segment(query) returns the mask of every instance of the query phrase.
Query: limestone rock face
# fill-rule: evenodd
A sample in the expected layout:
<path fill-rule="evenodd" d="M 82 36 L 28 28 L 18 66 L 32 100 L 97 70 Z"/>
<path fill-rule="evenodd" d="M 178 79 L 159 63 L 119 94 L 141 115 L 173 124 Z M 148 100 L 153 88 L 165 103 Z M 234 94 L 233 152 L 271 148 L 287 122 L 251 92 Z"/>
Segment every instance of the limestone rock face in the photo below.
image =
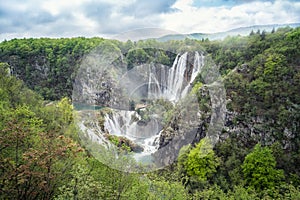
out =
<path fill-rule="evenodd" d="M 121 88 L 119 87 L 115 77 L 109 71 L 105 70 L 94 70 L 90 68 L 81 68 L 73 87 L 73 94 L 72 98 L 74 102 L 91 105 L 95 105 L 103 107 L 119 108 L 128 109 L 129 105 L 129 101 L 124 95 Z"/>

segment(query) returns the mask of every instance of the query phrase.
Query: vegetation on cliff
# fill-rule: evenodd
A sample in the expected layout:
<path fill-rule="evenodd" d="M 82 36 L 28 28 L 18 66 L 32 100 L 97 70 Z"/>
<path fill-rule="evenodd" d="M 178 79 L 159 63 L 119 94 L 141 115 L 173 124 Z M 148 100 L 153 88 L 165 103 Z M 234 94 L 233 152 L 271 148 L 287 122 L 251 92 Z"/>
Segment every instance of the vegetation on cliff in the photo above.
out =
<path fill-rule="evenodd" d="M 271 33 L 261 32 L 244 37 L 238 36 L 226 38 L 222 41 L 195 40 L 173 41 L 162 43 L 153 40 L 134 42 L 122 42 L 97 38 L 47 39 L 16 39 L 0 42 L 0 199 L 7 199 L 300 199 L 300 149 L 300 28 L 293 29 L 286 27 Z M 145 174 L 133 174 L 117 171 L 102 164 L 80 145 L 78 134 L 79 130 L 73 119 L 73 107 L 71 103 L 72 85 L 81 60 L 98 45 L 103 45 L 108 52 L 112 49 L 124 54 L 124 58 L 120 62 L 127 64 L 129 69 L 140 63 L 155 62 L 169 65 L 175 58 L 176 53 L 184 51 L 205 50 L 219 67 L 226 90 L 227 110 L 225 124 L 219 142 L 203 156 L 203 148 L 210 145 L 203 139 L 181 149 L 177 162 L 167 168 Z M 199 75 L 192 91 L 199 96 L 199 108 L 205 112 L 209 111 L 209 98 L 200 100 L 205 88 L 205 83 Z M 128 142 L 118 138 L 110 139 L 128 149 Z M 155 53 L 152 47 L 163 46 L 165 50 Z M 173 114 L 168 112 L 166 118 L 170 118 Z M 208 121 L 201 126 L 208 126 Z"/>

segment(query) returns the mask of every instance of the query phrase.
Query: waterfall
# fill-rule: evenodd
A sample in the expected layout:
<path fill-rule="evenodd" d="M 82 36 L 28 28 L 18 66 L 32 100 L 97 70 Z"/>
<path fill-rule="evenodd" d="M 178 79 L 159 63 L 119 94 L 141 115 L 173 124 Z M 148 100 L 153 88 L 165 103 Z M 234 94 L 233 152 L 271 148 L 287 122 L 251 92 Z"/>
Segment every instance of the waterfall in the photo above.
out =
<path fill-rule="evenodd" d="M 147 78 L 147 99 L 157 99 L 162 98 L 169 101 L 176 102 L 185 96 L 186 96 L 190 89 L 192 83 L 201 71 L 204 64 L 204 55 L 197 52 L 193 56 L 186 52 L 181 55 L 177 54 L 172 67 L 154 64 L 144 65 L 137 67 L 143 68 L 148 67 L 146 71 L 142 74 L 149 76 Z M 162 129 L 163 128 L 159 120 L 152 116 L 149 121 L 146 122 L 142 120 L 140 115 L 135 111 L 117 110 L 113 110 L 113 113 L 106 115 L 104 126 L 107 132 L 111 134 L 126 137 L 144 147 L 144 151 L 136 156 L 136 158 L 140 158 L 145 155 L 149 155 L 157 150 L 158 146 L 158 139 Z M 189 62 L 189 59 L 193 57 L 193 62 Z"/>
<path fill-rule="evenodd" d="M 104 145 L 109 148 L 113 145 L 104 137 L 103 132 L 118 136 L 122 136 L 127 138 L 134 143 L 143 147 L 143 152 L 134 154 L 136 159 L 141 160 L 151 156 L 158 148 L 159 142 L 159 138 L 163 128 L 162 122 L 164 113 L 168 111 L 158 108 L 155 111 L 159 110 L 161 113 L 150 112 L 148 106 L 156 99 L 163 99 L 174 104 L 187 95 L 191 88 L 191 86 L 197 76 L 201 71 L 204 64 L 204 55 L 198 52 L 192 53 L 185 52 L 176 56 L 172 66 L 167 66 L 155 63 L 141 65 L 134 68 L 134 70 L 128 71 L 120 81 L 120 87 L 112 87 L 113 83 L 112 77 L 107 81 L 107 75 L 100 74 L 90 81 L 88 74 L 93 72 L 88 71 L 87 78 L 82 80 L 80 83 L 85 93 L 79 93 L 79 96 L 86 97 L 88 103 L 94 103 L 94 94 L 99 84 L 108 83 L 105 91 L 113 90 L 119 88 L 112 94 L 122 91 L 135 100 L 140 101 L 145 98 L 145 106 L 134 107 L 133 111 L 126 110 L 122 110 L 118 108 L 111 108 L 109 113 L 105 114 L 104 119 L 104 127 L 100 127 L 98 123 L 90 123 L 94 115 L 82 112 L 83 119 L 80 125 L 81 130 L 86 133 L 86 136 L 92 140 Z M 87 83 L 89 81 L 92 83 Z"/>
<path fill-rule="evenodd" d="M 203 54 L 199 54 L 199 52 L 195 52 L 194 59 L 193 63 L 188 62 L 188 53 L 186 52 L 181 55 L 177 55 L 173 64 L 171 68 L 167 68 L 167 70 L 165 66 L 160 66 L 161 69 L 159 70 L 153 65 L 149 65 L 148 94 L 148 98 L 153 99 L 163 98 L 170 101 L 176 102 L 186 95 L 190 89 L 190 85 L 195 79 L 198 74 L 201 70 L 204 63 L 204 58 Z"/>
<path fill-rule="evenodd" d="M 179 59 L 175 60 L 175 61 L 168 74 L 169 75 L 168 80 L 166 96 L 165 97 L 169 100 L 173 101 L 177 101 L 180 99 L 182 88 L 184 85 L 186 81 L 184 79 L 184 75 L 187 68 L 187 57 L 188 53 L 186 51 Z"/>
<path fill-rule="evenodd" d="M 138 140 L 148 138 L 154 136 L 159 132 L 161 128 L 158 124 L 157 119 L 153 118 L 146 122 L 143 122 L 140 116 L 135 111 L 115 110 L 114 111 L 114 112 L 105 116 L 105 121 L 104 126 L 107 131 L 111 134 L 119 136 L 125 136 L 129 139 L 134 140 Z"/>
<path fill-rule="evenodd" d="M 85 137 L 89 139 L 94 142 L 97 142 L 101 144 L 107 148 L 111 148 L 111 144 L 107 141 L 103 135 L 103 134 L 98 122 L 93 120 L 94 116 L 95 117 L 91 110 L 86 110 L 84 111 L 79 111 L 78 114 L 81 115 L 81 120 L 78 124 L 78 125 L 82 132 L 83 131 Z"/>
<path fill-rule="evenodd" d="M 204 64 L 204 56 L 203 54 L 199 55 L 199 52 L 196 51 L 195 54 L 193 65 L 192 73 L 189 80 L 188 79 L 188 83 L 183 90 L 181 94 L 181 98 L 182 97 L 186 96 L 190 88 L 190 84 L 194 81 L 196 77 L 201 71 Z"/>

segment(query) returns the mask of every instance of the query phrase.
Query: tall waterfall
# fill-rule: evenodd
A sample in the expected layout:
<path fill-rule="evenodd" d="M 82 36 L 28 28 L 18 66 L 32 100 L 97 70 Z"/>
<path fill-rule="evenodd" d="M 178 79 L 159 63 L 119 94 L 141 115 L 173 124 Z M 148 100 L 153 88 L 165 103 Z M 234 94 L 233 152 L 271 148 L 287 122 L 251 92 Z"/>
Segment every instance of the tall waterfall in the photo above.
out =
<path fill-rule="evenodd" d="M 154 65 L 150 65 L 149 68 L 148 96 L 148 98 L 163 98 L 170 101 L 175 101 L 175 102 L 179 100 L 187 94 L 190 88 L 190 84 L 194 81 L 196 77 L 201 70 L 204 63 L 204 55 L 198 53 L 200 52 L 195 52 L 194 58 L 193 62 L 189 62 L 188 58 L 188 54 L 187 52 L 181 55 L 177 55 L 173 64 L 171 68 L 165 69 L 167 68 L 163 66 L 161 70 L 157 70 Z"/>
<path fill-rule="evenodd" d="M 172 67 L 152 64 L 147 65 L 148 69 L 145 73 L 147 76 L 146 78 L 148 82 L 145 88 L 148 99 L 164 99 L 168 101 L 175 102 L 186 96 L 190 89 L 192 83 L 200 72 L 204 64 L 204 55 L 197 52 L 193 55 L 187 52 L 181 55 L 177 55 L 173 64 Z M 106 131 L 113 135 L 124 136 L 143 147 L 145 151 L 138 155 L 149 155 L 157 149 L 159 134 L 162 130 L 162 126 L 158 119 L 153 114 L 147 122 L 142 120 L 140 115 L 135 111 L 114 110 L 113 113 L 109 114 L 105 117 L 105 121 L 104 126 Z"/>

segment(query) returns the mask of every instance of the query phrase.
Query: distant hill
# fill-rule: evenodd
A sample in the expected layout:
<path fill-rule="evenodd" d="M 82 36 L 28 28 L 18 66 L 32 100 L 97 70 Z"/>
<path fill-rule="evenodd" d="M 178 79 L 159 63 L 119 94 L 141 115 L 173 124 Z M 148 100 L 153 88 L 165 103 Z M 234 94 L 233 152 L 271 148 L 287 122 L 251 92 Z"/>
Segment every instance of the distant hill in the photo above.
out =
<path fill-rule="evenodd" d="M 279 28 L 288 26 L 293 28 L 298 27 L 300 27 L 300 23 L 292 23 L 290 24 L 280 24 L 262 25 L 258 25 L 246 27 L 242 27 L 223 32 L 214 33 L 208 34 L 210 33 L 201 33 L 181 34 L 171 34 L 156 38 L 157 40 L 163 42 L 171 40 L 183 40 L 186 38 L 190 38 L 199 40 L 206 39 L 206 38 L 210 40 L 221 40 L 228 36 L 236 36 L 238 35 L 245 36 L 250 34 L 252 30 L 256 33 L 259 29 L 261 31 L 266 30 L 264 31 L 270 32 L 274 29 L 276 30 Z"/>

